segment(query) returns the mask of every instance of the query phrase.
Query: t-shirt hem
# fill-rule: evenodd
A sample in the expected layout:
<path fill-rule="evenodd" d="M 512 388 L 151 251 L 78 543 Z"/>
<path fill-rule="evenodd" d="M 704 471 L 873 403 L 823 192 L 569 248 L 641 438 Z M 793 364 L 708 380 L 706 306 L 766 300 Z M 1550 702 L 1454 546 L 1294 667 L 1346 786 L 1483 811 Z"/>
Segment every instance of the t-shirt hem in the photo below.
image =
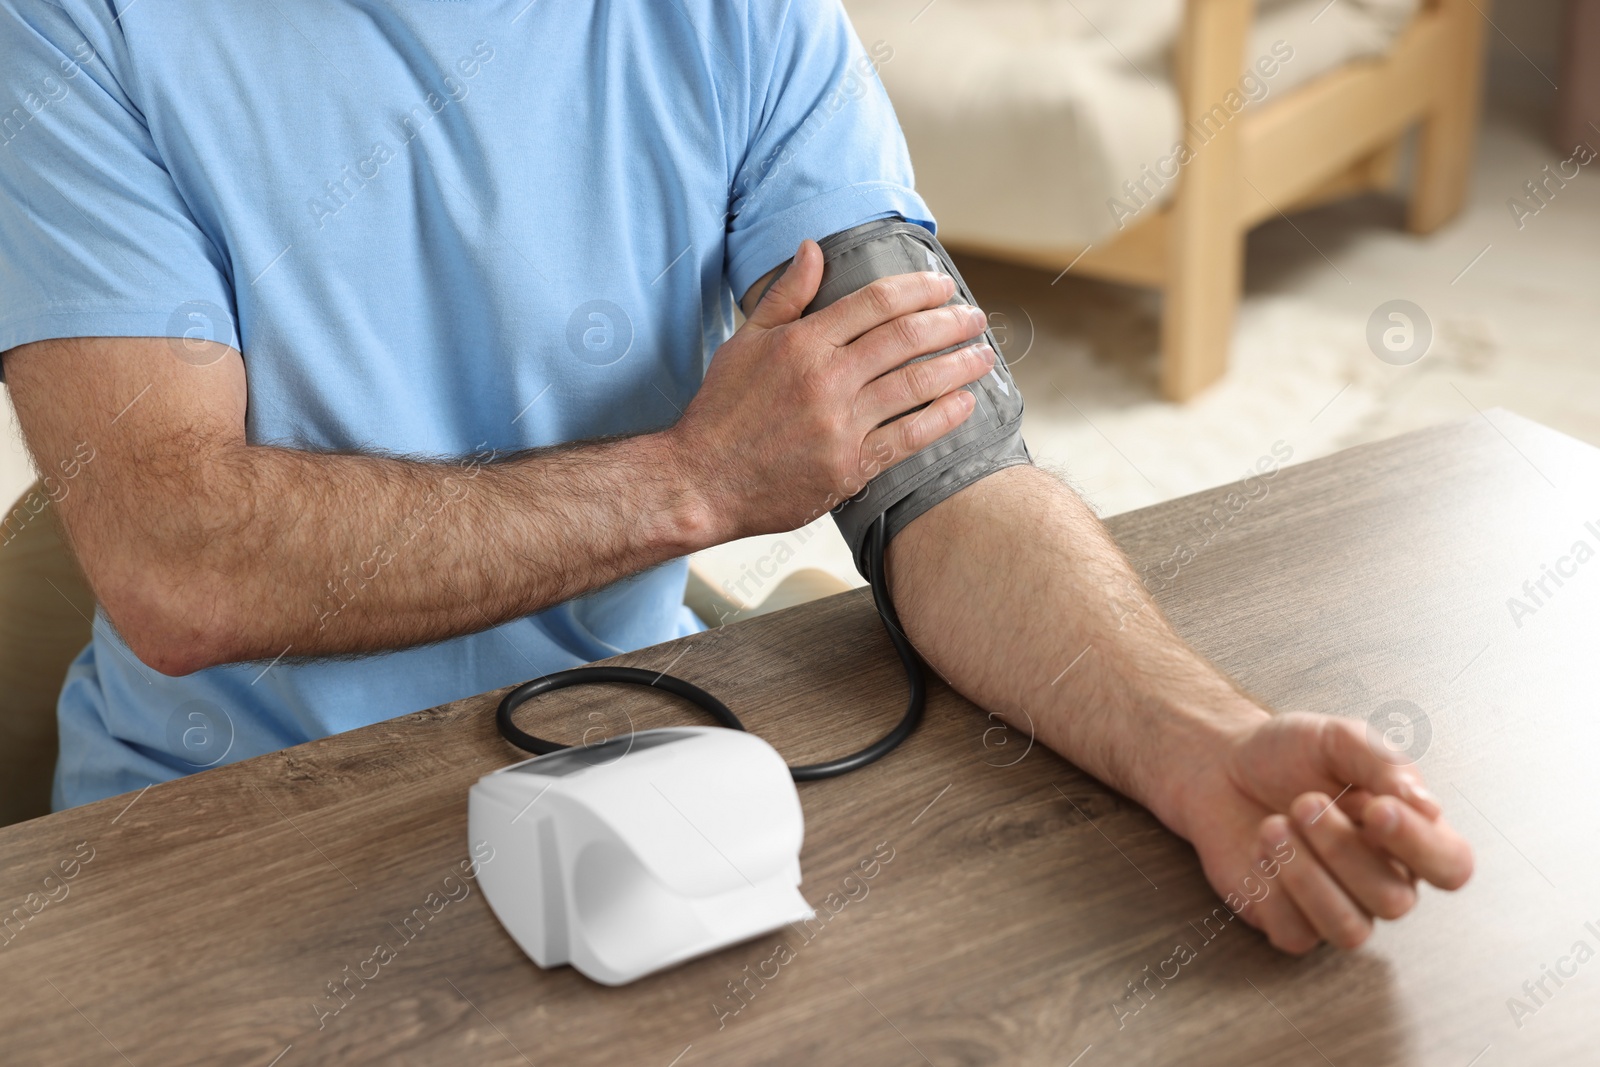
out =
<path fill-rule="evenodd" d="M 177 315 L 171 307 L 162 309 L 131 310 L 127 309 L 92 310 L 62 309 L 37 313 L 0 322 L 0 352 L 5 352 L 22 345 L 38 341 L 76 337 L 182 337 L 189 324 L 187 318 Z M 231 321 L 226 324 L 233 337 L 238 337 L 237 325 Z M 0 364 L 0 380 L 3 380 L 3 364 Z"/>

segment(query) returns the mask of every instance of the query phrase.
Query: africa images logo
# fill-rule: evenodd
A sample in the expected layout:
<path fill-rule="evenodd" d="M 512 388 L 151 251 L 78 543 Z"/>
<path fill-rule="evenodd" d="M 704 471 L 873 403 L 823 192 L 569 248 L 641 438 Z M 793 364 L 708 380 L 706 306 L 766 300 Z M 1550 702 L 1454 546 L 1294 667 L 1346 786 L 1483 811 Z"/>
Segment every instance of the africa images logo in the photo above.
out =
<path fill-rule="evenodd" d="M 620 362 L 630 352 L 634 337 L 631 319 L 620 306 L 610 300 L 598 299 L 580 304 L 570 316 L 566 328 L 566 340 L 570 351 L 582 361 L 594 367 L 607 367 Z"/>

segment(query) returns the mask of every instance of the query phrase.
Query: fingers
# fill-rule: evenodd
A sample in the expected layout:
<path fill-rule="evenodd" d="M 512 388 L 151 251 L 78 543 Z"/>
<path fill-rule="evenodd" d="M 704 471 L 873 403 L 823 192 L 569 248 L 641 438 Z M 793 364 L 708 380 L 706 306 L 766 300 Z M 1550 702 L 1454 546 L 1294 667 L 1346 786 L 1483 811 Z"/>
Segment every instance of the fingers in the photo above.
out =
<path fill-rule="evenodd" d="M 1368 842 L 1397 859 L 1418 876 L 1443 889 L 1454 890 L 1468 881 L 1473 869 L 1473 855 L 1469 844 L 1443 819 L 1430 818 L 1412 807 L 1389 796 L 1375 796 L 1368 803 L 1361 816 L 1363 835 Z"/>
<path fill-rule="evenodd" d="M 994 364 L 994 352 L 987 344 L 969 346 L 935 357 L 918 361 L 893 371 L 870 383 L 862 392 L 858 408 L 875 425 L 900 416 L 981 378 Z"/>
<path fill-rule="evenodd" d="M 1264 820 L 1259 830 L 1256 871 L 1273 871 L 1273 879 L 1264 878 L 1252 884 L 1265 887 L 1265 895 L 1257 898 L 1239 914 L 1265 933 L 1272 944 L 1281 951 L 1295 955 L 1302 955 L 1317 947 L 1322 938 L 1284 888 L 1272 889 L 1287 864 L 1302 861 L 1306 855 L 1305 850 L 1294 851 L 1287 821 L 1278 815 Z M 1243 887 L 1249 897 L 1250 884 Z"/>
<path fill-rule="evenodd" d="M 925 407 L 879 427 L 867 435 L 862 448 L 862 456 L 872 456 L 877 470 L 881 471 L 918 452 L 964 422 L 973 410 L 975 399 L 970 391 L 960 388 L 945 394 Z"/>
<path fill-rule="evenodd" d="M 1337 803 L 1338 807 L 1353 821 L 1359 822 L 1362 813 L 1373 794 L 1363 789 L 1350 788 L 1345 790 L 1338 796 Z"/>
<path fill-rule="evenodd" d="M 1349 817 L 1324 794 L 1312 792 L 1297 798 L 1291 808 L 1295 831 L 1311 848 L 1321 863 L 1359 907 L 1369 914 L 1388 920 L 1399 919 L 1415 905 L 1417 894 L 1410 878 L 1396 869 L 1385 854 L 1375 849 Z"/>
<path fill-rule="evenodd" d="M 748 317 L 748 322 L 760 328 L 768 329 L 796 321 L 814 298 L 820 285 L 823 271 L 823 258 L 820 248 L 815 241 L 807 239 L 801 242 L 794 258 L 761 299 Z"/>
<path fill-rule="evenodd" d="M 1286 892 L 1276 892 L 1240 915 L 1264 933 L 1272 945 L 1280 951 L 1297 956 L 1305 955 L 1321 944 L 1323 939 Z"/>
<path fill-rule="evenodd" d="M 1419 774 L 1409 765 L 1392 763 L 1380 757 L 1368 742 L 1364 727 L 1357 722 L 1329 717 L 1321 722 L 1321 740 L 1328 767 L 1335 776 L 1357 788 L 1401 798 L 1429 819 L 1436 819 L 1442 810 L 1436 798 L 1423 785 Z"/>
<path fill-rule="evenodd" d="M 967 305 L 953 305 L 906 314 L 874 328 L 849 345 L 839 356 L 857 370 L 862 381 L 870 381 L 889 374 L 909 361 L 978 338 L 987 327 L 987 318 L 980 309 Z"/>
<path fill-rule="evenodd" d="M 1373 930 L 1371 916 L 1358 905 L 1320 862 L 1318 856 L 1305 839 L 1293 831 L 1283 816 L 1275 814 L 1262 822 L 1263 841 L 1280 840 L 1286 835 L 1295 852 L 1295 858 L 1281 865 L 1278 882 L 1316 932 L 1319 938 L 1344 949 L 1355 948 L 1364 942 Z"/>
<path fill-rule="evenodd" d="M 816 336 L 834 347 L 845 347 L 875 328 L 907 315 L 939 307 L 955 294 L 955 282 L 946 275 L 935 272 L 920 272 L 878 279 L 818 312 L 807 320 L 807 328 L 814 331 Z M 907 354 L 902 360 L 944 347 L 939 345 Z M 953 344 L 964 338 L 958 338 L 945 344 Z M 820 248 L 817 252 L 820 271 Z"/>

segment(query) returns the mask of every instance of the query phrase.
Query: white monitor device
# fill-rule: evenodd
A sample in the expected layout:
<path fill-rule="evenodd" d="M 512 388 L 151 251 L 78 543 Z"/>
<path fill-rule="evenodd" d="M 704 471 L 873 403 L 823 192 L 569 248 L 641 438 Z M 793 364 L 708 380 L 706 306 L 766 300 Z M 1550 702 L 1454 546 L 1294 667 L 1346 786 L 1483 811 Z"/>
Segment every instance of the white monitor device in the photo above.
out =
<path fill-rule="evenodd" d="M 495 862 L 483 866 L 478 877 L 487 902 L 512 938 L 542 968 L 568 963 L 598 983 L 616 985 L 815 915 L 798 890 L 803 821 L 798 795 L 785 762 L 769 744 L 752 734 L 719 727 L 680 727 L 645 731 L 541 756 L 491 772 L 473 785 L 469 797 L 469 841 L 491 843 Z"/>

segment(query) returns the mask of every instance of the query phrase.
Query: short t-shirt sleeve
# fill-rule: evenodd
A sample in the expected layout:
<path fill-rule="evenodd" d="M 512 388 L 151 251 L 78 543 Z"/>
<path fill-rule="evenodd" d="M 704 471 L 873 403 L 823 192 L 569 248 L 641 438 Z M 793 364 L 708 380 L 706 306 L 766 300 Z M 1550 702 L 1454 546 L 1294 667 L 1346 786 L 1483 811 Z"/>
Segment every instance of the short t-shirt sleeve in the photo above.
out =
<path fill-rule="evenodd" d="M 0 101 L 15 103 L 8 112 L 0 102 L 0 352 L 31 341 L 72 336 L 194 336 L 198 327 L 207 338 L 237 345 L 233 291 L 221 252 L 196 223 L 162 161 L 143 118 L 112 69 L 118 43 L 115 28 L 93 27 L 88 34 L 53 0 L 0 0 Z"/>
<path fill-rule="evenodd" d="M 792 0 L 768 41 L 753 42 L 748 138 L 734 175 L 730 207 L 727 278 L 736 298 L 775 266 L 791 257 L 802 239 L 816 239 L 893 213 L 933 228 L 932 215 L 916 192 L 907 146 L 876 68 L 893 59 L 893 48 L 885 42 L 862 45 L 838 0 Z"/>

